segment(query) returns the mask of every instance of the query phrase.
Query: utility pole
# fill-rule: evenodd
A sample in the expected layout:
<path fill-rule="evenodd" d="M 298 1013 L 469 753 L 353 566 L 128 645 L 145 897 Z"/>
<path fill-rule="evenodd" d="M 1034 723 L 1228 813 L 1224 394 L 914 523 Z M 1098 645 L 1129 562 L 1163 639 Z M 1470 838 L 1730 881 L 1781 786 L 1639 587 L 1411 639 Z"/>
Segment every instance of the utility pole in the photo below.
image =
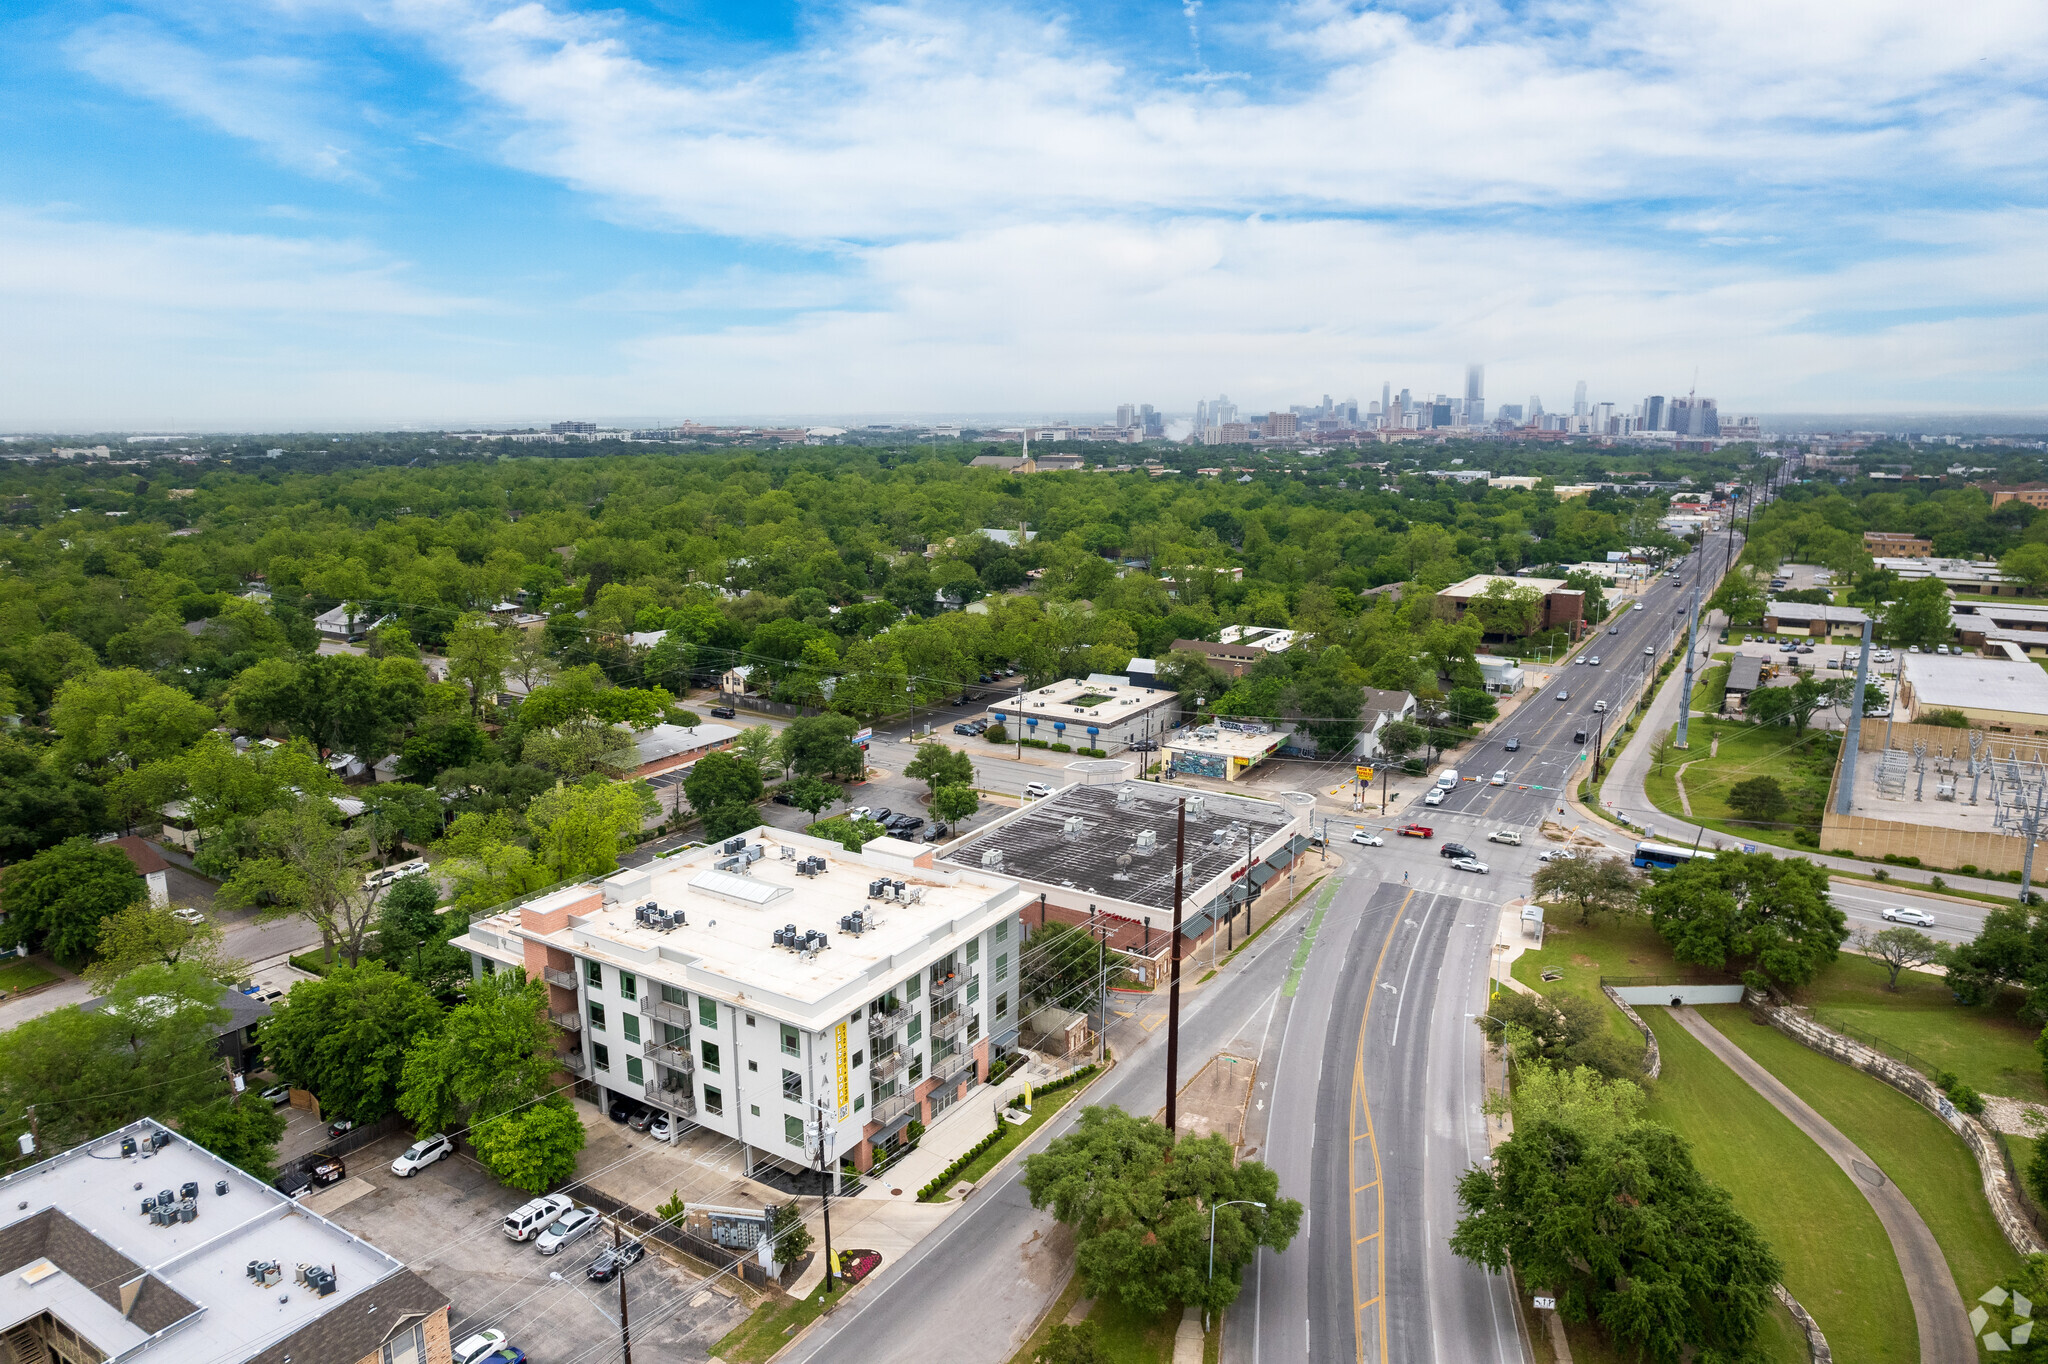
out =
<path fill-rule="evenodd" d="M 1850 813 L 1857 763 L 1872 631 L 1871 623 L 1867 615 L 1862 624 L 1859 659 L 1844 742 L 1842 772 L 1837 801 L 1837 813 L 1845 816 Z"/>
<path fill-rule="evenodd" d="M 1690 624 L 1686 642 L 1684 688 L 1680 696 L 1680 712 L 1674 746 L 1680 750 L 1688 748 L 1687 735 L 1691 697 L 1694 683 L 1695 657 L 1697 652 L 1700 603 L 1699 578 L 1700 574 L 1696 574 L 1693 595 Z"/>
<path fill-rule="evenodd" d="M 813 1101 L 817 1124 L 817 1148 L 823 1216 L 825 1271 L 823 1291 L 828 1297 L 836 1288 L 836 1263 L 833 1255 L 829 1211 L 831 1188 L 828 1169 L 831 1153 L 828 1148 L 835 1133 L 828 1122 L 826 1101 L 823 1095 L 817 1095 Z"/>
<path fill-rule="evenodd" d="M 631 1351 L 625 1266 L 618 1262 L 618 1253 L 621 1246 L 621 1235 L 618 1223 L 613 1220 L 615 1273 L 619 1287 L 619 1307 L 622 1353 L 622 1364 L 631 1364 Z"/>
<path fill-rule="evenodd" d="M 1173 928 L 1170 949 L 1170 980 L 1167 1042 L 1165 1119 L 1170 1141 L 1177 1128 L 1177 1055 L 1179 1020 L 1180 950 L 1184 885 L 1186 800 L 1183 796 L 1178 802 L 1175 880 L 1173 906 Z"/>
<path fill-rule="evenodd" d="M 1600 715 L 1593 754 L 1593 778 L 1596 783 L 1601 779 L 1601 766 L 1602 751 L 1604 747 L 1604 728 L 1606 716 L 1604 712 Z"/>

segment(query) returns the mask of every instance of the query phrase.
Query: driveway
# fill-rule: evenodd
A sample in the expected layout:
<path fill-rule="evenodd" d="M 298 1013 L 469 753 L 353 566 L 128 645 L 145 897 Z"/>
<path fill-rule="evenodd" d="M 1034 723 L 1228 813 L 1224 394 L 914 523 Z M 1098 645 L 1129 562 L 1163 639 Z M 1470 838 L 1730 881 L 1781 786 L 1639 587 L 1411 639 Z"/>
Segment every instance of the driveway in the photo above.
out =
<path fill-rule="evenodd" d="M 509 1241 L 499 1228 L 504 1215 L 526 1200 L 526 1195 L 504 1187 L 465 1152 L 403 1181 L 390 1173 L 389 1162 L 410 1140 L 400 1135 L 347 1156 L 352 1177 L 370 1186 L 325 1215 L 402 1260 L 451 1299 L 451 1331 L 456 1342 L 483 1328 L 499 1328 L 532 1359 L 549 1364 L 616 1358 L 619 1336 L 617 1283 L 589 1282 L 584 1269 L 611 1240 L 608 1228 L 589 1234 L 554 1257 L 541 1257 L 530 1245 Z M 626 1273 L 632 1349 L 636 1358 L 697 1362 L 709 1359 L 712 1346 L 746 1317 L 748 1310 L 725 1285 L 705 1285 L 652 1253 Z"/>

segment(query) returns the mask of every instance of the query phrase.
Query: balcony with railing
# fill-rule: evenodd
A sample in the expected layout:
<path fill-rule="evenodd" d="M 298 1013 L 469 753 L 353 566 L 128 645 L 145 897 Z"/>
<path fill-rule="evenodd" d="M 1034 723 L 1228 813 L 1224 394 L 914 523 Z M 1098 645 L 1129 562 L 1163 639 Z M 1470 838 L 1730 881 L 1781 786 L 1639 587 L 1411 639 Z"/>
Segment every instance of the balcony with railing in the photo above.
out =
<path fill-rule="evenodd" d="M 549 1017 L 554 1024 L 566 1031 L 573 1032 L 580 1032 L 583 1027 L 583 1020 L 579 1013 L 572 1011 L 567 1012 L 550 1012 Z"/>
<path fill-rule="evenodd" d="M 695 1020 L 695 1015 L 687 1006 L 665 1002 L 651 991 L 640 999 L 640 1011 L 643 1015 L 658 1021 L 687 1029 Z"/>
<path fill-rule="evenodd" d="M 546 965 L 542 970 L 543 977 L 549 984 L 560 987 L 573 993 L 579 989 L 579 979 L 573 971 L 559 969 Z"/>
<path fill-rule="evenodd" d="M 665 1042 L 653 1037 L 646 1038 L 643 1043 L 643 1055 L 657 1059 L 660 1064 L 684 1071 L 693 1071 L 696 1064 L 689 1035 L 685 1033 L 682 1037 L 672 1042 Z"/>
<path fill-rule="evenodd" d="M 871 1038 L 883 1036 L 892 1032 L 902 1024 L 908 1014 L 899 1006 L 884 1011 L 871 1013 L 867 1020 L 867 1030 Z"/>
<path fill-rule="evenodd" d="M 906 1063 L 905 1053 L 900 1049 L 892 1048 L 888 1051 L 871 1054 L 869 1065 L 871 1082 L 879 1084 L 895 1078 L 901 1074 Z"/>
<path fill-rule="evenodd" d="M 584 1075 L 588 1071 L 585 1060 L 580 1050 L 563 1053 L 558 1053 L 556 1057 L 558 1064 L 565 1070 L 578 1075 Z"/>
<path fill-rule="evenodd" d="M 648 1099 L 672 1111 L 693 1116 L 697 1109 L 694 1088 L 688 1076 L 658 1065 L 650 1078 L 645 1081 L 643 1089 Z"/>
<path fill-rule="evenodd" d="M 900 1089 L 888 1097 L 874 1102 L 871 1109 L 874 1121 L 887 1125 L 915 1108 L 915 1086 L 908 1086 Z"/>

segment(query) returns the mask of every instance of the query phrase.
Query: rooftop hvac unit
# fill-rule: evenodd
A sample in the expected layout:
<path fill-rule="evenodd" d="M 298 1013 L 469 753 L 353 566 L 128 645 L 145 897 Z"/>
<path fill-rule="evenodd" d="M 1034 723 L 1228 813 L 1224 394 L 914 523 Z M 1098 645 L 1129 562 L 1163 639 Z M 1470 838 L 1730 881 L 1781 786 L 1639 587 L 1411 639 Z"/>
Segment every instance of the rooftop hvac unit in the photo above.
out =
<path fill-rule="evenodd" d="M 904 901 L 908 904 L 916 904 L 921 903 L 925 893 L 923 887 L 910 887 L 903 897 Z"/>
<path fill-rule="evenodd" d="M 788 924 L 781 928 L 774 930 L 773 939 L 775 946 L 796 949 L 799 943 L 800 937 L 794 924 Z"/>
<path fill-rule="evenodd" d="M 747 846 L 744 837 L 735 837 L 724 841 L 720 848 L 723 854 L 731 855 L 743 852 Z"/>
<path fill-rule="evenodd" d="M 148 1136 L 148 1143 L 153 1151 L 160 1150 L 170 1144 L 171 1136 L 167 1130 L 155 1129 Z"/>
<path fill-rule="evenodd" d="M 743 845 L 744 861 L 746 865 L 750 865 L 754 862 L 762 859 L 765 855 L 765 849 L 764 845 L 758 843 L 750 845 Z"/>
<path fill-rule="evenodd" d="M 815 877 L 823 871 L 823 858 L 818 858 L 807 857 L 796 862 L 795 870 L 797 874 L 806 877 Z"/>
<path fill-rule="evenodd" d="M 868 888 L 868 899 L 882 899 L 888 894 L 890 883 L 887 879 L 877 879 L 870 882 Z"/>
<path fill-rule="evenodd" d="M 824 950 L 828 947 L 828 941 L 826 933 L 820 930 L 809 930 L 803 936 L 799 944 L 799 950 L 812 954 Z"/>
<path fill-rule="evenodd" d="M 1138 832 L 1136 836 L 1136 850 L 1140 852 L 1150 852 L 1156 849 L 1157 841 L 1157 835 L 1155 830 L 1146 829 Z"/>
<path fill-rule="evenodd" d="M 891 883 L 894 898 L 898 900 L 903 899 L 906 883 L 901 880 L 896 880 Z"/>
<path fill-rule="evenodd" d="M 743 853 L 716 859 L 713 865 L 715 870 L 726 871 L 738 875 L 744 875 L 748 865 L 748 860 Z"/>
<path fill-rule="evenodd" d="M 1199 819 L 1205 816 L 1206 804 L 1205 797 L 1197 795 L 1188 798 L 1186 804 L 1186 814 L 1189 819 Z"/>
<path fill-rule="evenodd" d="M 839 925 L 842 932 L 852 934 L 857 936 L 865 931 L 864 911 L 856 910 L 851 913 L 843 916 L 840 920 Z"/>
<path fill-rule="evenodd" d="M 1078 838 L 1084 830 L 1085 824 L 1083 817 L 1076 815 L 1071 815 L 1064 818 L 1062 830 L 1063 836 L 1072 839 Z"/>
<path fill-rule="evenodd" d="M 1128 787 L 1122 787 L 1116 792 L 1116 803 L 1119 809 L 1127 809 L 1132 805 L 1134 798 L 1134 792 Z"/>
<path fill-rule="evenodd" d="M 216 1181 L 215 1191 L 217 1196 L 225 1196 L 229 1190 L 228 1180 L 222 1179 Z"/>
<path fill-rule="evenodd" d="M 247 1263 L 245 1272 L 247 1277 L 260 1286 L 266 1288 L 274 1286 L 281 1280 L 281 1266 L 277 1261 L 253 1260 Z"/>
<path fill-rule="evenodd" d="M 984 869 L 1001 870 L 1004 859 L 1002 850 L 998 848 L 992 848 L 983 851 L 981 855 L 981 864 Z"/>
<path fill-rule="evenodd" d="M 138 1148 L 135 1138 L 131 1136 L 124 1136 L 121 1140 L 120 1146 L 121 1156 L 130 1157 L 136 1155 Z"/>
<path fill-rule="evenodd" d="M 796 860 L 796 850 L 794 846 L 785 844 L 778 846 L 779 855 L 781 860 Z"/>
<path fill-rule="evenodd" d="M 181 1199 L 196 1199 L 200 1191 L 199 1184 L 195 1181 L 187 1181 L 181 1187 Z"/>

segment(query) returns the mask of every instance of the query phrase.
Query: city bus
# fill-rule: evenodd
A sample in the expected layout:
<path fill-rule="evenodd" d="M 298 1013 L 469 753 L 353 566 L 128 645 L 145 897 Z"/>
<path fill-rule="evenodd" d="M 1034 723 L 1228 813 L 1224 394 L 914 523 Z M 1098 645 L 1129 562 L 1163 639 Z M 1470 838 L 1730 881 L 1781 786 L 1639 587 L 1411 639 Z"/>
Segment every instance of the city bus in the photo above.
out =
<path fill-rule="evenodd" d="M 1636 845 L 1633 863 L 1634 867 L 1661 870 L 1671 869 L 1695 859 L 1712 859 L 1715 855 L 1709 851 L 1695 851 L 1689 848 L 1655 842 L 1643 841 Z"/>

